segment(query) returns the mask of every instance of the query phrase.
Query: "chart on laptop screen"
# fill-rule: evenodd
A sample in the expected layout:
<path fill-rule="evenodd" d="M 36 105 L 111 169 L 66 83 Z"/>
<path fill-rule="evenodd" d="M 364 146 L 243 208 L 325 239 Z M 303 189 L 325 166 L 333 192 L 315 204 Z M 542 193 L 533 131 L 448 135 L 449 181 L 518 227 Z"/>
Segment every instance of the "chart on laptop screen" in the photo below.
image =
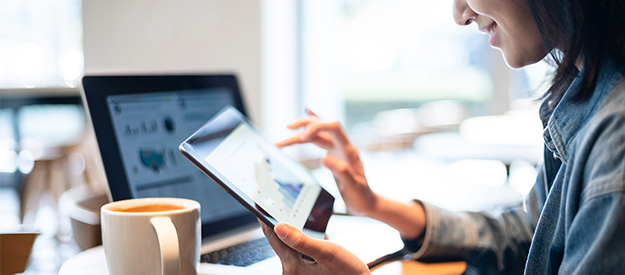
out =
<path fill-rule="evenodd" d="M 274 145 L 269 143 L 246 123 L 241 123 L 204 159 L 222 173 L 232 183 L 277 220 L 291 223 L 296 226 L 302 228 L 306 222 L 321 189 L 312 176 L 302 167 L 297 165 L 283 154 Z"/>
<path fill-rule="evenodd" d="M 236 201 L 223 196 L 224 192 L 214 192 L 221 188 L 215 184 L 206 184 L 207 177 L 183 157 L 178 150 L 179 143 L 191 134 L 224 106 L 234 104 L 230 91 L 226 88 L 215 88 L 178 91 L 168 91 L 133 95 L 129 94 L 110 96 L 106 99 L 127 180 L 130 184 L 133 197 L 150 197 L 167 195 L 174 197 L 185 197 L 199 201 L 202 205 L 201 213 L 203 222 L 215 220 L 246 212 Z"/>

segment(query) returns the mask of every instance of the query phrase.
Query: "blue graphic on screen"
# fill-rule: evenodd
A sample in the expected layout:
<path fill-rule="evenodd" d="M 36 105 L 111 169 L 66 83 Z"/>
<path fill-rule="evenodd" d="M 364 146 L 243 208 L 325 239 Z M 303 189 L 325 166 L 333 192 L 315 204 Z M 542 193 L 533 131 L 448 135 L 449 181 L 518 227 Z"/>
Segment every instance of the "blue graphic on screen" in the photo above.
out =
<path fill-rule="evenodd" d="M 303 187 L 303 183 L 299 181 L 296 177 L 291 174 L 287 168 L 281 165 L 279 161 L 272 161 L 270 157 L 267 157 L 268 168 L 269 167 L 274 181 L 279 184 L 278 190 L 283 196 L 282 201 L 288 209 L 292 209 Z"/>
<path fill-rule="evenodd" d="M 155 172 L 158 172 L 166 166 L 165 159 L 165 154 L 164 150 L 158 150 L 145 148 L 141 148 L 139 151 L 139 157 L 143 166 L 152 170 Z"/>
<path fill-rule="evenodd" d="M 292 209 L 299 194 L 303 185 L 304 184 L 298 183 L 285 183 L 276 178 L 277 179 L 273 179 L 280 185 L 278 191 L 284 195 L 282 202 L 286 205 L 291 209 Z"/>

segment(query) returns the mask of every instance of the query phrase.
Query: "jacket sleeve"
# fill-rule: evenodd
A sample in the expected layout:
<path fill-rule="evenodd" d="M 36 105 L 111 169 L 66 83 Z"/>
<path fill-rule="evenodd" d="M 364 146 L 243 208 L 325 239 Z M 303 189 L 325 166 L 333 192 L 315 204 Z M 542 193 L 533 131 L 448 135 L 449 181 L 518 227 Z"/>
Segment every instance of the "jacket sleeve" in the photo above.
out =
<path fill-rule="evenodd" d="M 416 201 L 423 205 L 426 213 L 426 229 L 423 236 L 414 240 L 404 240 L 407 249 L 411 251 L 414 259 L 425 262 L 461 260 L 467 262 L 468 269 L 475 269 L 486 274 L 522 274 L 524 269 L 536 222 L 546 196 L 546 189 L 544 183 L 543 171 L 542 166 L 539 171 L 538 180 L 526 198 L 525 207 L 520 206 L 499 212 L 451 212 L 421 201 Z"/>

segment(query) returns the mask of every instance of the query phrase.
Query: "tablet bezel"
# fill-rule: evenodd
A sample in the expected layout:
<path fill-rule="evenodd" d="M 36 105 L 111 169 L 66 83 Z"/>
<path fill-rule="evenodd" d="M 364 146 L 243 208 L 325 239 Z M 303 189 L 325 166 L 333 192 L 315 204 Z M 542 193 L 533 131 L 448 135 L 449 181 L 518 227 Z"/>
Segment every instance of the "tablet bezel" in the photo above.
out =
<path fill-rule="evenodd" d="M 272 228 L 279 222 L 260 207 L 253 199 L 248 196 L 233 183 L 216 168 L 204 159 L 208 156 L 197 151 L 193 143 L 197 140 L 205 138 L 210 135 L 226 136 L 233 130 L 242 123 L 246 124 L 254 131 L 263 137 L 262 133 L 243 115 L 234 108 L 230 106 L 225 108 L 217 114 L 187 139 L 181 143 L 179 148 L 181 153 L 215 182 L 216 182 L 260 220 Z M 309 215 L 303 229 L 307 234 L 319 237 L 316 233 L 324 233 L 331 215 L 333 214 L 334 197 L 321 186 L 320 192 L 315 200 L 314 206 Z"/>

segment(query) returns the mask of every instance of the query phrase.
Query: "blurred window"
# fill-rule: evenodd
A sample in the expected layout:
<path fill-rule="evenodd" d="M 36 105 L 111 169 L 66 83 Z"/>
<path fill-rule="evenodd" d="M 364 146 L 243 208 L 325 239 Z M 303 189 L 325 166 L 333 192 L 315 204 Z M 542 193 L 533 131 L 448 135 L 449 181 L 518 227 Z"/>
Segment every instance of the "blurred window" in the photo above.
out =
<path fill-rule="evenodd" d="M 5 0 L 0 2 L 0 34 L 0 84 L 0 88 L 68 87 L 76 87 L 79 79 L 83 72 L 82 30 L 81 13 L 81 0 Z"/>
<path fill-rule="evenodd" d="M 0 77 L 0 89 L 6 89 L 6 93 L 0 94 L 0 166 L 0 173 L 14 173 L 24 158 L 37 158 L 37 155 L 26 157 L 26 153 L 32 153 L 50 147 L 72 144 L 79 136 L 84 126 L 84 112 L 79 102 L 79 95 L 73 93 L 68 100 L 58 98 L 67 98 L 58 89 L 70 91 L 62 87 L 76 88 L 84 68 L 82 41 L 81 0 L 6 0 L 0 2 Z M 33 92 L 22 92 L 22 89 L 36 88 Z"/>
<path fill-rule="evenodd" d="M 503 104 L 508 108 L 517 98 L 535 98 L 544 92 L 543 79 L 550 66 L 540 63 L 521 70 L 511 70 L 504 65 L 499 52 L 489 46 L 488 35 L 479 32 L 474 24 L 468 27 L 461 27 L 455 24 L 452 15 L 452 1 L 412 0 L 320 0 L 316 1 L 301 1 L 301 33 L 302 85 L 303 99 L 301 104 L 341 118 L 348 131 L 362 124 L 370 124 L 381 111 L 406 108 L 417 108 L 434 101 L 451 101 L 464 108 L 468 116 L 492 114 L 491 105 Z M 495 93 L 507 93 L 502 102 L 492 102 L 497 99 Z M 502 87 L 508 91 L 496 91 Z"/>

